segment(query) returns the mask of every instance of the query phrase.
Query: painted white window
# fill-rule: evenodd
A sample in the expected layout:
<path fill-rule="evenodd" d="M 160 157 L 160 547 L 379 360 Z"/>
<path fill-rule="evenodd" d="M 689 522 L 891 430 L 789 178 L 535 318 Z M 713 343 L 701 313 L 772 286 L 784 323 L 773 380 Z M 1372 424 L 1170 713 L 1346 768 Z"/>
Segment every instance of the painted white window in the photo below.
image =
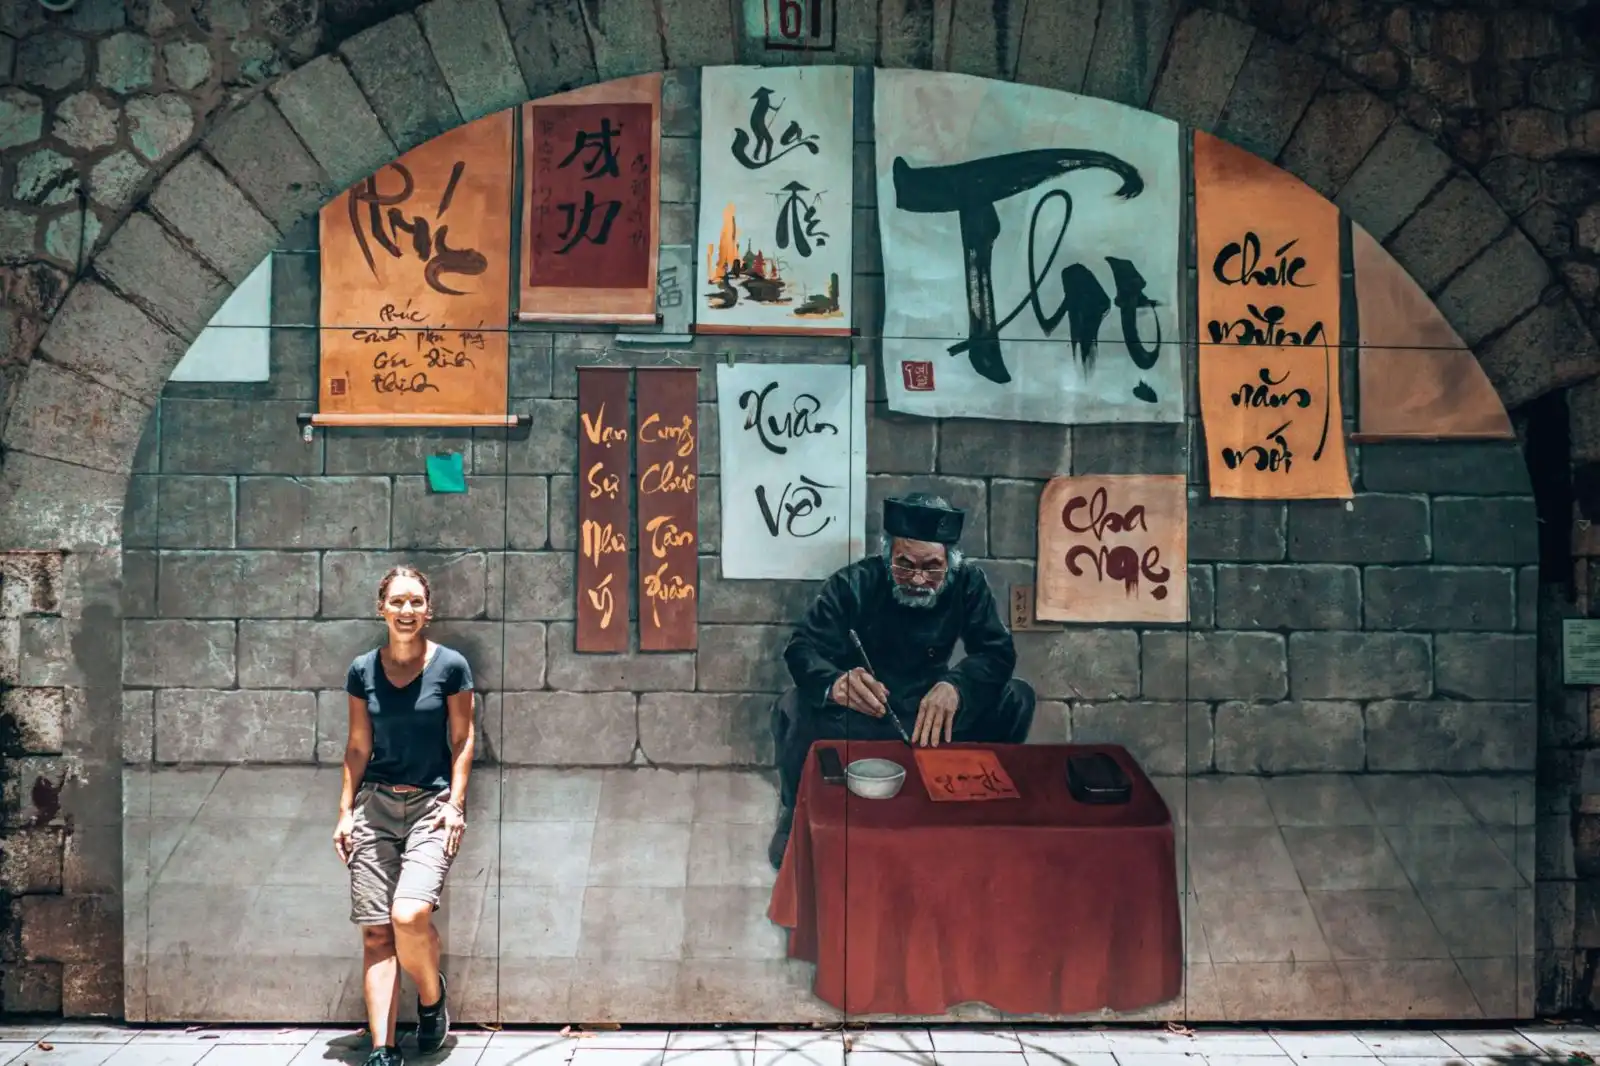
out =
<path fill-rule="evenodd" d="M 193 343 L 171 376 L 172 382 L 252 382 L 269 380 L 270 370 L 270 348 L 272 256 L 268 255 L 254 270 L 219 309 Z"/>

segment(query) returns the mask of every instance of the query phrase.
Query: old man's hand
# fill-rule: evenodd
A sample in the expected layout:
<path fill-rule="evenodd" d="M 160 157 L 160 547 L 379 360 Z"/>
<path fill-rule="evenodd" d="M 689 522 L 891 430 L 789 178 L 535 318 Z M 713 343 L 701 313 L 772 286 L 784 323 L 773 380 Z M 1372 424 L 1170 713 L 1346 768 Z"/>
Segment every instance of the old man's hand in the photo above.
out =
<path fill-rule="evenodd" d="M 948 682 L 939 682 L 930 689 L 921 702 L 912 732 L 913 743 L 925 747 L 937 747 L 942 740 L 945 744 L 951 742 L 956 714 L 960 704 L 960 696 L 958 690 Z"/>
<path fill-rule="evenodd" d="M 828 697 L 835 703 L 871 717 L 880 718 L 884 716 L 889 696 L 887 689 L 863 668 L 857 667 L 838 677 Z"/>

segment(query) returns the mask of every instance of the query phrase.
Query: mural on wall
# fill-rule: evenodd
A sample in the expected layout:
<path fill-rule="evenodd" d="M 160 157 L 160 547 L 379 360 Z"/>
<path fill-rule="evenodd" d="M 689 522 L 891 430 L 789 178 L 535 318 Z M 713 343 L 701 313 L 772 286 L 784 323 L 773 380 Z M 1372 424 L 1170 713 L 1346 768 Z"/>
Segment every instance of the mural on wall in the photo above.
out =
<path fill-rule="evenodd" d="M 697 647 L 699 522 L 699 426 L 697 402 L 699 370 L 695 368 L 641 368 L 637 373 L 635 437 L 637 471 L 640 649 L 647 651 L 692 651 Z"/>
<path fill-rule="evenodd" d="M 1515 439 L 1515 434 L 1506 411 L 1477 358 L 1417 284 L 1361 225 L 1350 225 L 1360 343 L 1358 362 L 1359 394 L 1358 439 Z"/>
<path fill-rule="evenodd" d="M 319 215 L 321 360 L 318 415 L 358 416 L 377 424 L 416 424 L 417 417 L 502 415 L 506 413 L 510 303 L 510 231 L 505 222 L 511 203 L 513 111 L 506 110 L 459 127 L 411 150 L 326 204 Z"/>
<path fill-rule="evenodd" d="M 1181 475 L 1055 477 L 1044 487 L 1039 502 L 1036 618 L 1047 621 L 1180 623 L 1188 620 L 1187 575 L 1188 502 L 1186 478 Z"/>
<path fill-rule="evenodd" d="M 875 75 L 876 165 L 885 293 L 883 360 L 890 409 L 927 416 L 988 418 L 1055 423 L 1182 421 L 1184 408 L 1181 354 L 1175 345 L 1180 323 L 1180 130 L 1176 123 L 1106 102 L 1028 86 L 916 70 L 880 70 Z"/>
<path fill-rule="evenodd" d="M 580 652 L 625 652 L 629 644 L 631 502 L 631 436 L 628 426 L 630 369 L 609 367 L 580 367 L 577 372 L 578 463 L 579 473 L 577 480 L 579 541 L 576 572 L 576 650 Z"/>
<path fill-rule="evenodd" d="M 717 383 L 721 470 L 721 572 L 724 579 L 821 580 L 865 551 L 866 427 L 865 419 L 866 367 L 831 364 L 744 364 L 717 366 Z"/>
<path fill-rule="evenodd" d="M 523 104 L 523 262 L 519 316 L 524 321 L 653 324 L 656 320 L 659 219 L 661 76 L 657 73 L 602 84 Z"/>
<path fill-rule="evenodd" d="M 1212 496 L 1270 499 L 1347 498 L 1352 495 L 1345 448 L 1339 367 L 1341 288 L 1338 209 L 1298 179 L 1251 154 L 1199 130 L 1193 135 L 1197 258 L 1200 264 L 1198 294 L 1200 396 Z"/>
<path fill-rule="evenodd" d="M 800 333 L 819 336 L 849 336 L 851 329 L 854 68 L 817 66 L 788 68 L 712 67 L 701 72 L 700 205 L 699 242 L 703 257 L 697 333 Z"/>

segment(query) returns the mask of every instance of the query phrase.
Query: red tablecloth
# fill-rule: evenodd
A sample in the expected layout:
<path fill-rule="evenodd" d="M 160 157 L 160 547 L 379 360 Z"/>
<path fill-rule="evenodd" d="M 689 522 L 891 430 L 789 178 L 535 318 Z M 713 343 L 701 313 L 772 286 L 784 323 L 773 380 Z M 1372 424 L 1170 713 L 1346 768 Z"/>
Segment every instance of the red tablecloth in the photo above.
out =
<path fill-rule="evenodd" d="M 1177 895 L 1174 837 L 1169 810 L 1149 779 L 1122 747 L 1078 745 L 960 745 L 993 749 L 1022 794 L 1019 800 L 935 803 L 927 795 L 910 749 L 900 742 L 818 742 L 808 759 L 797 799 L 793 830 L 769 906 L 768 918 L 789 929 L 789 956 L 816 962 L 815 995 L 846 1014 L 934 1015 L 971 1001 L 1013 1014 L 1075 1014 L 1103 1009 L 1134 1010 L 1176 998 L 1182 989 L 1182 937 Z M 838 747 L 843 763 L 872 757 L 892 759 L 908 769 L 902 790 L 890 801 L 865 800 L 821 780 L 816 751 L 826 746 Z M 1126 805 L 1084 805 L 1071 798 L 1064 775 L 1068 755 L 1100 751 L 1113 756 L 1132 780 L 1132 798 Z"/>

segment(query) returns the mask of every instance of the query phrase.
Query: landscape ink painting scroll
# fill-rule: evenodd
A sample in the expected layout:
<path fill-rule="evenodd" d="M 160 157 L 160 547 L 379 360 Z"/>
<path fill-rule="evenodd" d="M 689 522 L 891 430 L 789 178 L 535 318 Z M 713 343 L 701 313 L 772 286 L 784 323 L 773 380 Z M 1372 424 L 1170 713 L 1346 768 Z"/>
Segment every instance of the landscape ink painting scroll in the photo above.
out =
<path fill-rule="evenodd" d="M 358 416 L 380 424 L 422 417 L 505 415 L 507 396 L 510 272 L 513 112 L 508 109 L 456 128 L 409 151 L 324 205 L 319 215 L 321 363 L 319 375 L 319 415 Z"/>
<path fill-rule="evenodd" d="M 655 323 L 660 211 L 659 183 L 661 75 L 655 74 L 607 82 L 523 105 L 524 204 L 522 283 L 519 316 L 523 321 L 649 324 Z"/>
<path fill-rule="evenodd" d="M 883 356 L 889 408 L 912 414 L 1058 423 L 1182 421 L 1184 404 L 1180 347 L 1180 210 L 1183 203 L 1179 125 L 1162 117 L 1058 91 L 958 75 L 910 70 L 880 70 L 875 73 L 876 162 L 885 290 Z"/>
<path fill-rule="evenodd" d="M 1342 341 L 1339 209 L 1298 179 L 1248 152 L 1197 130 L 1194 139 L 1200 398 L 1212 496 L 1263 499 L 1350 498 L 1352 491 L 1345 448 L 1338 351 Z"/>
<path fill-rule="evenodd" d="M 701 141 L 699 247 L 703 261 L 696 332 L 849 336 L 851 328 L 853 189 L 853 69 L 849 67 L 709 67 L 701 73 Z"/>

